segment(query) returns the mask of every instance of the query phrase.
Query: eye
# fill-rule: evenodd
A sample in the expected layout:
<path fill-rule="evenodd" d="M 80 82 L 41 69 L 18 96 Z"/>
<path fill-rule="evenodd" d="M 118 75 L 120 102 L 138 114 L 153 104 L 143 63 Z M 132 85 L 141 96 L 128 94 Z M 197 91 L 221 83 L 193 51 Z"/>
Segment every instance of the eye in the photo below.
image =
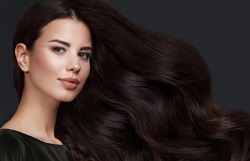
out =
<path fill-rule="evenodd" d="M 65 49 L 61 47 L 54 47 L 53 46 L 52 51 L 58 54 L 60 54 L 65 52 Z"/>
<path fill-rule="evenodd" d="M 78 55 L 80 57 L 85 60 L 88 60 L 91 56 L 91 54 L 89 53 L 80 52 Z"/>

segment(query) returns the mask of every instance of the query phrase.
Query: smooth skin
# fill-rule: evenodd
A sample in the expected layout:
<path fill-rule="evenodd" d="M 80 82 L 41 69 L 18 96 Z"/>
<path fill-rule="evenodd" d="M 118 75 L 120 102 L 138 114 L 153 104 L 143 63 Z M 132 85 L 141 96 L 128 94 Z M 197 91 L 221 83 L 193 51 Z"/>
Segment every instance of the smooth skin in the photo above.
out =
<path fill-rule="evenodd" d="M 73 19 L 58 19 L 51 22 L 44 27 L 39 38 L 35 42 L 33 47 L 30 52 L 22 42 L 18 44 L 15 49 L 15 53 L 17 61 L 24 74 L 24 88 L 21 100 L 17 110 L 13 117 L 1 128 L 6 129 L 12 129 L 26 134 L 47 143 L 58 144 L 62 144 L 62 142 L 55 137 L 54 130 L 58 107 L 61 101 L 68 102 L 73 100 L 79 93 L 82 89 L 86 80 L 87 80 L 90 70 L 89 58 L 92 52 L 92 44 L 90 31 L 86 24 L 80 21 Z"/>

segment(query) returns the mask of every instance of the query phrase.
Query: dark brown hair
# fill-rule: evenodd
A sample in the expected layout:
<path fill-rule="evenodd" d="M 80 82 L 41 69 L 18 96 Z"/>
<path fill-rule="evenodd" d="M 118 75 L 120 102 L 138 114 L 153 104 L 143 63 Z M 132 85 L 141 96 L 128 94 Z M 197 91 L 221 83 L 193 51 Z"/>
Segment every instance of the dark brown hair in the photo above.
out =
<path fill-rule="evenodd" d="M 161 161 L 165 160 L 172 161 L 244 161 L 250 159 L 250 115 L 221 108 L 214 101 L 211 95 L 211 82 L 208 67 L 196 49 L 187 43 L 176 38 L 151 31 L 137 26 L 109 6 L 98 0 L 48 0 L 36 4 L 29 9 L 20 20 L 14 38 L 13 48 L 20 42 L 25 43 L 30 50 L 39 36 L 41 29 L 47 24 L 53 20 L 61 18 L 71 18 L 75 14 L 78 20 L 85 22 L 91 30 L 94 52 L 91 62 L 91 73 L 83 89 L 73 102 L 61 103 L 56 126 L 56 135 L 68 148 L 77 161 L 89 160 L 104 161 Z M 14 77 L 15 85 L 19 98 L 21 98 L 23 87 L 23 74 L 15 60 Z"/>

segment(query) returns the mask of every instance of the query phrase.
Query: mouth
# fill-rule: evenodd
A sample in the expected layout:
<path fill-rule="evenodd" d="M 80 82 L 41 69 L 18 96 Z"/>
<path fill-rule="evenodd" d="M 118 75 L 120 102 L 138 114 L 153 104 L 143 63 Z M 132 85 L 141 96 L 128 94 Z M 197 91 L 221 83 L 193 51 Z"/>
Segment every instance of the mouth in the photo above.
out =
<path fill-rule="evenodd" d="M 59 78 L 58 80 L 60 81 L 63 86 L 67 89 L 73 90 L 77 88 L 77 87 L 80 82 L 78 79 L 74 78 Z"/>

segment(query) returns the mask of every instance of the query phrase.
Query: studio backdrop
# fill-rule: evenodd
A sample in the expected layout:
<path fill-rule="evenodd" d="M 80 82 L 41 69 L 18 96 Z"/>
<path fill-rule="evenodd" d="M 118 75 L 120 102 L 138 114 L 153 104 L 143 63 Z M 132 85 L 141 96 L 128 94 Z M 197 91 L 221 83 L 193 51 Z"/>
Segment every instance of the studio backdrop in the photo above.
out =
<path fill-rule="evenodd" d="M 135 23 L 149 29 L 159 32 L 178 37 L 188 42 L 197 48 L 208 64 L 212 74 L 213 90 L 213 96 L 216 102 L 227 108 L 250 112 L 250 29 L 250 0 L 242 0 L 238 1 L 234 0 L 211 0 L 207 1 L 191 0 L 178 0 L 174 1 L 170 0 L 102 0 L 118 10 Z M 0 96 L 0 126 L 12 116 L 16 109 L 18 102 L 13 83 L 12 78 L 13 57 L 12 50 L 12 38 L 17 22 L 21 15 L 27 7 L 38 0 L 0 0 L 0 63 L 1 78 L 0 79 L 0 87 L 1 91 Z"/>

